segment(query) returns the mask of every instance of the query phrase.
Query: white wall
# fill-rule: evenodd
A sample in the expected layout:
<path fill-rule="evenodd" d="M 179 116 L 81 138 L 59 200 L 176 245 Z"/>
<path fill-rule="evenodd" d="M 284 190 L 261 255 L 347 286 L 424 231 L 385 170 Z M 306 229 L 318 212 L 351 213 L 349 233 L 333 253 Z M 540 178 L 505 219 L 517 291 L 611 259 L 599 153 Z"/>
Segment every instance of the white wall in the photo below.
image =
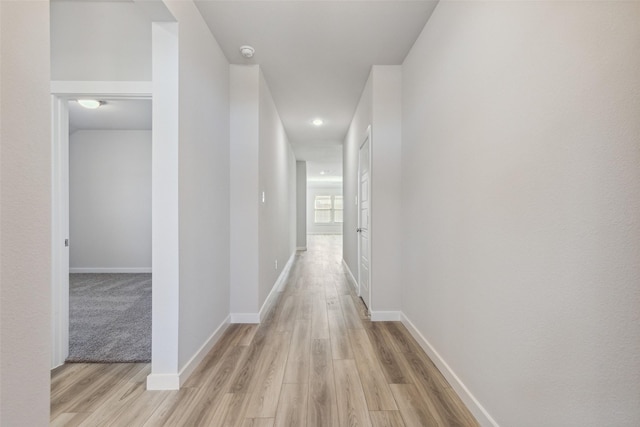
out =
<path fill-rule="evenodd" d="M 358 180 L 358 165 L 359 147 L 365 140 L 367 128 L 372 124 L 372 104 L 373 80 L 370 74 L 362 94 L 343 145 L 343 193 L 344 203 L 343 244 L 343 259 L 357 280 L 358 268 L 358 243 L 356 230 L 358 226 L 357 208 Z M 371 218 L 376 214 L 372 211 Z"/>
<path fill-rule="evenodd" d="M 152 27 L 153 48 L 152 143 L 152 265 L 153 275 L 152 298 L 152 354 L 151 373 L 147 379 L 147 388 L 152 389 L 179 388 L 178 368 L 180 283 L 179 196 L 179 69 L 178 22 L 153 22 Z"/>
<path fill-rule="evenodd" d="M 260 311 L 296 247 L 296 162 L 267 84 L 258 66 L 231 65 L 231 159 L 232 169 L 231 186 L 232 190 L 231 207 L 232 218 L 231 227 L 231 275 L 232 281 L 231 302 L 232 322 L 258 322 Z"/>
<path fill-rule="evenodd" d="M 358 190 L 358 172 L 359 148 L 366 136 L 367 127 L 371 124 L 371 139 L 370 143 L 371 161 L 371 208 L 370 212 L 371 232 L 370 236 L 371 260 L 371 296 L 370 309 L 373 320 L 399 320 L 401 305 L 401 291 L 398 279 L 400 273 L 401 259 L 399 248 L 401 244 L 400 236 L 401 216 L 401 125 L 402 103 L 401 97 L 402 79 L 401 66 L 374 66 L 362 95 L 344 144 L 344 165 L 343 170 L 345 211 L 344 216 L 343 258 L 357 280 L 358 268 L 357 252 L 358 246 L 356 229 L 358 224 L 356 198 Z"/>
<path fill-rule="evenodd" d="M 219 46 L 193 3 L 184 1 L 166 1 L 167 6 L 178 21 L 179 31 L 179 206 L 180 272 L 179 349 L 179 370 L 183 369 L 228 317 L 230 296 L 229 285 L 230 246 L 229 227 L 230 222 L 229 201 L 230 154 L 229 149 L 229 65 Z"/>
<path fill-rule="evenodd" d="M 296 166 L 296 244 L 297 249 L 306 250 L 307 246 L 307 226 L 306 215 L 307 210 L 306 206 L 307 192 L 307 166 L 305 161 L 297 161 Z"/>
<path fill-rule="evenodd" d="M 333 185 L 323 186 L 319 184 L 315 185 L 310 185 L 307 187 L 306 208 L 307 215 L 305 220 L 307 224 L 307 234 L 342 234 L 343 230 L 342 224 L 336 224 L 332 223 L 328 224 L 315 224 L 315 197 L 318 195 L 323 195 L 338 196 L 342 195 L 342 187 L 339 185 Z"/>
<path fill-rule="evenodd" d="M 401 161 L 402 68 L 398 66 L 374 66 L 372 70 L 372 121 L 371 154 L 371 260 L 370 268 L 371 276 L 371 314 L 373 320 L 398 320 L 394 317 L 384 318 L 380 312 L 398 313 L 401 308 L 401 291 L 399 278 L 401 271 L 401 254 L 397 248 L 401 246 Z"/>
<path fill-rule="evenodd" d="M 81 130 L 72 134 L 69 141 L 70 171 L 69 180 L 70 200 L 70 272 L 151 272 L 151 131 L 139 130 L 120 131 L 116 130 Z"/>
<path fill-rule="evenodd" d="M 405 314 L 500 426 L 640 426 L 640 237 L 640 72 L 640 2 L 441 2 L 404 63 L 402 172 L 403 308 Z"/>
<path fill-rule="evenodd" d="M 250 66 L 230 65 L 231 106 L 230 152 L 231 172 L 231 192 L 230 201 L 231 223 L 230 232 L 231 240 L 231 298 L 230 307 L 231 313 L 258 313 L 258 294 L 257 290 L 258 276 L 258 205 L 259 201 L 258 180 L 259 102 L 259 66 Z"/>
<path fill-rule="evenodd" d="M 51 124 L 49 85 L 49 2 L 14 2 L 0 1 L 0 134 L 0 410 L 0 426 L 43 426 L 49 424 L 51 313 Z"/>
<path fill-rule="evenodd" d="M 85 80 L 108 81 L 116 80 L 135 81 L 151 81 L 151 20 L 134 2 L 98 2 L 54 1 L 51 5 L 51 80 Z"/>
<path fill-rule="evenodd" d="M 259 82 L 259 192 L 265 194 L 264 204 L 260 198 L 259 209 L 259 306 L 262 307 L 283 269 L 295 251 L 295 235 L 296 231 L 295 196 L 296 168 L 294 155 L 264 76 L 260 71 Z"/>

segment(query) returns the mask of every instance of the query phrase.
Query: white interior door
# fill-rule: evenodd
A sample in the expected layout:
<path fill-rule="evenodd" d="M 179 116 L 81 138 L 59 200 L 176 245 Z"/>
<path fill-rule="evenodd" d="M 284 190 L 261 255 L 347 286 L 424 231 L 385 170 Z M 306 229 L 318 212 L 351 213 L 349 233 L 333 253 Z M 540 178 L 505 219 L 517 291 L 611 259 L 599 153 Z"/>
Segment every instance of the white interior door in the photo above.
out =
<path fill-rule="evenodd" d="M 368 131 L 367 136 L 360 148 L 359 153 L 359 163 L 358 174 L 359 178 L 358 193 L 358 254 L 359 259 L 358 264 L 358 272 L 359 290 L 360 296 L 366 305 L 368 310 L 370 310 L 371 289 L 370 284 L 370 234 L 371 230 L 370 223 L 370 131 Z"/>
<path fill-rule="evenodd" d="M 68 356 L 69 346 L 69 207 L 69 127 L 68 99 L 57 96 L 52 96 L 52 153 L 53 157 L 52 168 L 52 326 L 52 339 L 51 364 L 52 368 L 62 365 Z"/>

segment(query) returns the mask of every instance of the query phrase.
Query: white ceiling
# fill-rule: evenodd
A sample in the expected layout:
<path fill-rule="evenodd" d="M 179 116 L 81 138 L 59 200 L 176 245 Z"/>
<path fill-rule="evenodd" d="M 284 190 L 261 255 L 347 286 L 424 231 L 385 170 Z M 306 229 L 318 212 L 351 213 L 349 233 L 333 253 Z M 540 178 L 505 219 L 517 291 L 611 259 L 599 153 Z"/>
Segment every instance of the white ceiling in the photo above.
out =
<path fill-rule="evenodd" d="M 402 0 L 333 1 L 327 0 L 252 1 L 240 0 L 225 1 L 213 0 L 195 0 L 196 4 L 229 61 L 234 64 L 260 64 L 297 158 L 324 162 L 341 161 L 341 146 L 372 65 L 400 65 L 437 4 L 437 0 L 406 1 Z M 246 44 L 253 46 L 256 50 L 253 59 L 244 59 L 239 52 L 239 47 Z M 311 121 L 317 117 L 322 118 L 326 123 L 320 127 L 312 126 Z"/>
<path fill-rule="evenodd" d="M 307 161 L 306 163 L 307 179 L 309 184 L 325 185 L 329 185 L 333 184 L 338 185 L 342 184 L 342 162 L 325 162 Z"/>
<path fill-rule="evenodd" d="M 231 64 L 259 64 L 265 76 L 297 159 L 318 163 L 320 169 L 341 169 L 342 153 L 342 144 L 372 65 L 400 65 L 437 4 L 436 0 L 194 0 L 197 6 Z M 70 127 L 72 131 L 79 129 L 151 129 L 151 102 L 147 100 L 107 100 L 107 104 L 96 110 L 84 110 L 74 102 L 70 102 Z M 239 52 L 239 47 L 245 44 L 252 45 L 257 51 L 252 59 L 244 59 Z M 312 125 L 311 120 L 320 117 L 326 123 L 319 127 Z M 317 168 L 311 165 L 308 171 L 312 173 Z"/>
<path fill-rule="evenodd" d="M 69 100 L 69 122 L 70 132 L 72 133 L 78 130 L 151 130 L 152 126 L 152 100 L 124 99 L 114 100 L 98 98 L 106 103 L 95 110 L 87 109 L 81 106 L 74 100 Z"/>

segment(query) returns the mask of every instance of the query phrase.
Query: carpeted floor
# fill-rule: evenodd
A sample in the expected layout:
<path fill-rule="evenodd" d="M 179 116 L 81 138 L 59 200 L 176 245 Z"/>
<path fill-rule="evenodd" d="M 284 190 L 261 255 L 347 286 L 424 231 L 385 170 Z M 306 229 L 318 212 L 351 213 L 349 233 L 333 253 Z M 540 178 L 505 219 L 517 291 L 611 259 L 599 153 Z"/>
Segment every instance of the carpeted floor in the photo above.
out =
<path fill-rule="evenodd" d="M 69 336 L 70 344 L 68 362 L 150 362 L 151 355 L 151 274 L 83 274 L 70 274 L 70 315 Z"/>

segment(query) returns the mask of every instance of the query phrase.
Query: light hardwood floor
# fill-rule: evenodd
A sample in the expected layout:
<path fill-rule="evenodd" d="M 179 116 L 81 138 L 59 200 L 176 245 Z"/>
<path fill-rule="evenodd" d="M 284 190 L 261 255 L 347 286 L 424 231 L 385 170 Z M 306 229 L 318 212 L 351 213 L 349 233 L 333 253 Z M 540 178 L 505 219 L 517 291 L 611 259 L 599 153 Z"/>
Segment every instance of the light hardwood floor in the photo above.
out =
<path fill-rule="evenodd" d="M 287 284 L 261 325 L 232 324 L 227 331 L 180 391 L 145 391 L 145 379 L 150 369 L 148 364 L 67 364 L 52 372 L 51 426 L 190 426 L 289 427 L 474 426 L 478 424 L 444 378 L 400 322 L 369 322 L 363 303 L 354 294 L 341 265 L 341 240 L 339 236 L 310 236 L 308 251 L 298 253 Z"/>

